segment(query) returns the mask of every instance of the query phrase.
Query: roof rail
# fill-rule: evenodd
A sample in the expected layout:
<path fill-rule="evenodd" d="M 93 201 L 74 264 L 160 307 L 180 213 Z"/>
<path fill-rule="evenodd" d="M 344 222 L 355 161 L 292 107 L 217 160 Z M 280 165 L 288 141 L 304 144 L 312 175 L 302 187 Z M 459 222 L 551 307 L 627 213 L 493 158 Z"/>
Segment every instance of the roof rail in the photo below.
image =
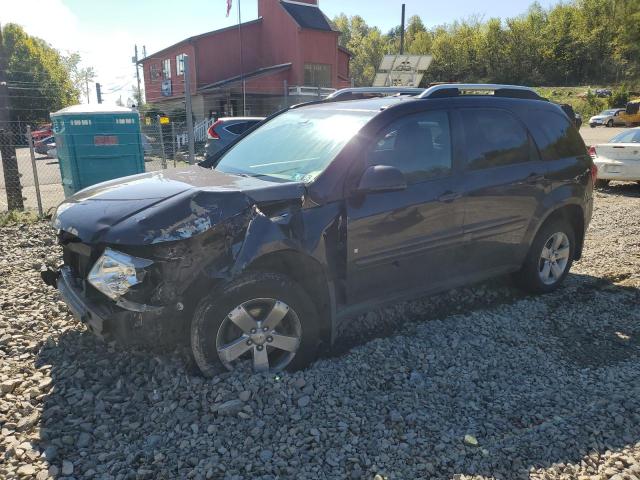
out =
<path fill-rule="evenodd" d="M 440 84 L 428 88 L 417 98 L 442 98 L 459 96 L 464 91 L 476 92 L 480 91 L 487 92 L 492 92 L 496 96 L 511 98 L 542 99 L 532 88 L 524 86 L 495 84 L 480 84 L 453 83 L 449 84 Z"/>

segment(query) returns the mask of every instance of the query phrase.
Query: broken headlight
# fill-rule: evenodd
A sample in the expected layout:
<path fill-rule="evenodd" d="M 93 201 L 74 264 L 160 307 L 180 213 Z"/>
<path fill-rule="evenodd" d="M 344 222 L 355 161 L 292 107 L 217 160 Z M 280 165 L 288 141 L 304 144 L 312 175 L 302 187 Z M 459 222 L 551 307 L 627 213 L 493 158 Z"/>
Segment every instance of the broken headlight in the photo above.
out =
<path fill-rule="evenodd" d="M 131 256 L 121 252 L 107 248 L 102 255 L 96 262 L 92 268 L 88 276 L 88 282 L 98 290 L 113 300 L 117 300 L 121 297 L 132 287 L 142 282 L 146 273 L 145 269 L 150 266 L 153 262 L 149 260 Z"/>

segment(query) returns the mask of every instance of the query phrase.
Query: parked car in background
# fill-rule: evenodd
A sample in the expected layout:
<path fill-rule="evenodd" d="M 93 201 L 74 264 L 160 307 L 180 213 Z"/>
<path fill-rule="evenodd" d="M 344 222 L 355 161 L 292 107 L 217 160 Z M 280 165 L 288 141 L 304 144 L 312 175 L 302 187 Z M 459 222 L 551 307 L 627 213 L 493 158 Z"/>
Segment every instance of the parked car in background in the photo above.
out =
<path fill-rule="evenodd" d="M 57 158 L 57 151 L 56 144 L 54 143 L 52 144 L 50 144 L 48 149 L 47 152 L 47 156 L 50 158 Z"/>
<path fill-rule="evenodd" d="M 50 124 L 45 124 L 32 131 L 31 134 L 34 141 L 35 142 L 51 136 L 53 135 L 52 124 L 48 123 Z"/>
<path fill-rule="evenodd" d="M 432 86 L 417 97 L 398 96 L 346 102 L 319 102 L 295 106 L 274 115 L 212 159 L 186 169 L 151 172 L 98 184 L 80 191 L 59 206 L 53 220 L 65 262 L 59 270 L 42 272 L 43 281 L 56 287 L 74 315 L 99 335 L 134 342 L 189 338 L 195 361 L 205 375 L 213 376 L 227 369 L 262 372 L 301 368 L 313 360 L 321 343 L 330 344 L 339 336 L 341 322 L 379 306 L 510 273 L 524 290 L 539 293 L 552 292 L 562 284 L 574 261 L 581 257 L 585 232 L 591 217 L 595 168 L 580 135 L 562 110 L 526 87 L 457 84 Z M 488 90 L 495 95 L 476 95 L 479 90 Z"/>
<path fill-rule="evenodd" d="M 609 89 L 596 89 L 595 94 L 596 96 L 600 98 L 604 98 L 611 97 L 612 95 L 612 91 Z"/>
<path fill-rule="evenodd" d="M 590 147 L 589 152 L 595 163 L 598 169 L 596 187 L 602 188 L 607 186 L 611 180 L 628 181 L 633 181 L 640 182 L 640 127 L 636 127 L 622 132 L 615 136 L 607 143 L 595 145 Z"/>
<path fill-rule="evenodd" d="M 235 140 L 246 131 L 262 121 L 265 117 L 224 117 L 219 119 L 208 128 L 207 133 L 207 141 L 205 145 L 205 159 L 211 158 Z"/>
<path fill-rule="evenodd" d="M 387 96 L 415 96 L 421 94 L 424 90 L 423 88 L 407 87 L 354 87 L 341 89 L 334 92 L 324 99 L 328 102 L 337 101 L 343 101 L 360 99 L 377 98 Z"/>
<path fill-rule="evenodd" d="M 630 101 L 626 104 L 625 111 L 620 114 L 621 119 L 625 124 L 625 125 L 630 127 L 636 125 L 640 125 L 640 98 L 637 98 Z"/>
<path fill-rule="evenodd" d="M 34 147 L 35 152 L 42 155 L 46 155 L 50 145 L 55 143 L 55 136 L 49 136 L 35 142 Z"/>
<path fill-rule="evenodd" d="M 590 128 L 594 128 L 597 126 L 601 126 L 612 127 L 616 125 L 624 125 L 626 123 L 621 115 L 625 110 L 624 108 L 617 108 L 613 109 L 609 109 L 603 111 L 597 115 L 591 117 L 589 121 Z"/>
<path fill-rule="evenodd" d="M 143 133 L 141 133 L 141 140 L 143 148 L 144 155 L 147 156 L 152 154 L 153 152 L 153 147 L 152 143 L 155 142 L 155 139 Z"/>

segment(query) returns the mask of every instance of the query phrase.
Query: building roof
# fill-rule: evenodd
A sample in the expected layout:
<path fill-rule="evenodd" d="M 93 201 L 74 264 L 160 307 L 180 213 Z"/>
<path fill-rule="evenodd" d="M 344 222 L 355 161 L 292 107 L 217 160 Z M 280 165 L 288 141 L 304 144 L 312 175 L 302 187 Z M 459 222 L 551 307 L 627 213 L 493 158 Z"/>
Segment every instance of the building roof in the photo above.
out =
<path fill-rule="evenodd" d="M 254 79 L 258 77 L 274 74 L 291 68 L 292 64 L 291 62 L 287 63 L 260 68 L 251 72 L 248 72 L 243 75 L 238 75 L 212 83 L 198 88 L 198 92 L 200 92 L 228 86 L 235 83 L 245 80 Z"/>
<path fill-rule="evenodd" d="M 308 4 L 295 2 L 287 0 L 281 0 L 280 4 L 289 14 L 301 28 L 329 31 L 337 31 L 332 24 L 317 5 Z"/>
<path fill-rule="evenodd" d="M 142 63 L 160 56 L 165 52 L 183 44 L 187 44 L 191 43 L 195 40 L 206 37 L 214 35 L 230 30 L 237 30 L 239 27 L 237 24 L 235 25 L 212 31 L 189 37 L 154 53 L 143 58 L 138 61 L 138 63 Z M 244 27 L 258 23 L 262 22 L 262 17 L 257 18 L 257 19 L 241 23 L 240 27 Z M 159 58 L 155 58 L 156 60 Z"/>

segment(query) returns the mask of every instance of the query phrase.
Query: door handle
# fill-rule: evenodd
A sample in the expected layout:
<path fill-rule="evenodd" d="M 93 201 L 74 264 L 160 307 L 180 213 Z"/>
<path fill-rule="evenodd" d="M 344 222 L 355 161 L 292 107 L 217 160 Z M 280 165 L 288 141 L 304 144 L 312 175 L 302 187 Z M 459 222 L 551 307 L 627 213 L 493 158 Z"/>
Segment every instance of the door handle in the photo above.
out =
<path fill-rule="evenodd" d="M 451 191 L 447 191 L 437 198 L 439 202 L 448 203 L 452 202 L 457 199 L 461 197 L 461 193 Z"/>

